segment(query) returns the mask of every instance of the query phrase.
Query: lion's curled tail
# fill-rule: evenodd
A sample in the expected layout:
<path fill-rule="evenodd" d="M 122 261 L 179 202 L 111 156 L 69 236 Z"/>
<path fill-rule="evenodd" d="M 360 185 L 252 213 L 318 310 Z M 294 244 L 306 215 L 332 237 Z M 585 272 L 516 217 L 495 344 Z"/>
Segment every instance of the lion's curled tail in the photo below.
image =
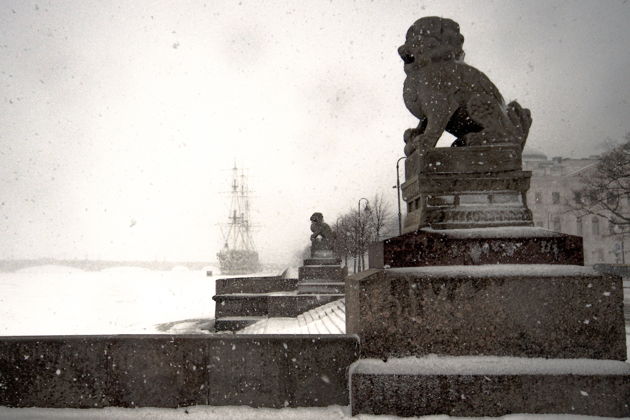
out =
<path fill-rule="evenodd" d="M 530 109 L 522 108 L 517 101 L 511 101 L 507 106 L 507 114 L 514 127 L 518 134 L 521 139 L 521 149 L 524 147 L 532 122 L 531 114 L 529 110 Z"/>

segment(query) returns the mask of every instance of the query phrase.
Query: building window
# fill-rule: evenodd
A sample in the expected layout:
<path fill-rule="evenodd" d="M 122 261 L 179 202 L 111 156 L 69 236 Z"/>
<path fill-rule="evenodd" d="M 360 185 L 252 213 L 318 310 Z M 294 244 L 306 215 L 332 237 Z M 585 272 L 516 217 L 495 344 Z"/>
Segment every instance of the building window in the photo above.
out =
<path fill-rule="evenodd" d="M 560 193 L 558 192 L 552 192 L 552 204 L 560 204 Z"/>
<path fill-rule="evenodd" d="M 582 236 L 583 234 L 583 224 L 581 216 L 576 219 L 576 227 L 577 235 Z"/>
<path fill-rule="evenodd" d="M 615 224 L 611 221 L 609 219 L 608 224 L 608 231 L 609 235 L 611 235 L 615 234 Z"/>
<path fill-rule="evenodd" d="M 579 191 L 574 191 L 574 201 L 577 203 L 582 203 L 582 193 Z"/>
<path fill-rule="evenodd" d="M 540 192 L 535 192 L 535 203 L 542 203 L 542 193 Z"/>
<path fill-rule="evenodd" d="M 596 236 L 598 236 L 600 233 L 599 225 L 599 221 L 598 217 L 593 217 L 592 220 L 592 234 Z"/>
<path fill-rule="evenodd" d="M 553 221 L 553 230 L 559 232 L 561 231 L 561 222 L 559 217 L 555 217 Z"/>

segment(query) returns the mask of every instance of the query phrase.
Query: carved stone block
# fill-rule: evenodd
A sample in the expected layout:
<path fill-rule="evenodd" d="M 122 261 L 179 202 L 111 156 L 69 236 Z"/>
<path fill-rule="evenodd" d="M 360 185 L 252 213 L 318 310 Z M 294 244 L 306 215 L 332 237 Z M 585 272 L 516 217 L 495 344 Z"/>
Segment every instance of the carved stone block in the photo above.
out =
<path fill-rule="evenodd" d="M 523 359 L 488 357 L 464 357 L 448 358 L 428 357 L 420 359 L 406 359 L 385 362 L 374 360 L 360 360 L 351 367 L 351 390 L 352 414 L 393 415 L 404 417 L 443 414 L 460 417 L 498 417 L 515 413 L 588 415 L 625 418 L 630 416 L 630 365 L 619 361 L 592 361 L 559 359 Z"/>
<path fill-rule="evenodd" d="M 435 229 L 450 229 L 513 226 L 533 226 L 531 211 L 527 208 L 526 193 L 529 188 L 531 172 L 515 171 L 483 173 L 478 174 L 454 173 L 417 174 L 402 185 L 402 195 L 408 206 L 408 210 L 404 225 L 404 233 L 412 232 L 424 227 L 431 227 Z"/>
<path fill-rule="evenodd" d="M 299 268 L 298 294 L 335 294 L 342 298 L 344 291 L 344 280 L 347 275 L 347 268 L 340 265 L 340 260 L 336 258 L 331 258 L 322 263 L 323 258 L 313 258 L 305 260 L 305 265 Z M 319 264 L 306 264 L 308 262 L 315 262 Z"/>
<path fill-rule="evenodd" d="M 343 281 L 344 277 L 344 271 L 342 267 L 337 265 L 306 265 L 299 268 L 299 281 L 308 280 L 320 280 Z"/>
<path fill-rule="evenodd" d="M 369 260 L 370 268 L 399 267 L 413 267 L 443 265 L 519 264 L 550 264 L 583 265 L 584 258 L 581 237 L 554 232 L 545 229 L 521 227 L 515 228 L 505 227 L 501 228 L 435 230 L 427 228 L 371 244 L 369 250 Z"/>
<path fill-rule="evenodd" d="M 559 265 L 484 265 L 406 268 L 371 270 L 366 274 L 348 277 L 346 284 L 346 309 L 347 333 L 357 333 L 361 340 L 361 357 L 385 359 L 392 357 L 421 356 L 435 354 L 456 356 L 475 355 L 558 358 L 580 358 L 626 360 L 625 328 L 623 314 L 623 285 L 620 277 L 600 274 L 587 267 Z"/>
<path fill-rule="evenodd" d="M 427 150 L 422 159 L 408 157 L 405 162 L 405 174 L 408 179 L 420 173 L 425 174 L 450 173 L 470 173 L 474 174 L 513 171 L 520 171 L 522 167 L 521 162 L 521 150 L 519 145 L 511 144 L 499 144 L 490 146 L 450 147 L 438 147 Z"/>

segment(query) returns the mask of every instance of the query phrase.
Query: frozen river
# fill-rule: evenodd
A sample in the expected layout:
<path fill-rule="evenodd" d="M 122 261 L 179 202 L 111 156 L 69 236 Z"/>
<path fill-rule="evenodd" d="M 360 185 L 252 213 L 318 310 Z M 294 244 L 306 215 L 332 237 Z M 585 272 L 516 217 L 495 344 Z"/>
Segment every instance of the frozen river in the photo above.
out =
<path fill-rule="evenodd" d="M 155 271 L 147 269 L 128 267 L 115 268 L 94 272 L 59 266 L 45 266 L 25 269 L 16 272 L 0 273 L 0 335 L 31 335 L 163 333 L 180 326 L 188 329 L 214 318 L 214 302 L 215 278 L 206 276 L 204 271 L 190 271 L 183 268 L 170 271 Z M 177 322 L 191 319 L 189 323 Z M 175 322 L 174 327 L 165 324 Z"/>

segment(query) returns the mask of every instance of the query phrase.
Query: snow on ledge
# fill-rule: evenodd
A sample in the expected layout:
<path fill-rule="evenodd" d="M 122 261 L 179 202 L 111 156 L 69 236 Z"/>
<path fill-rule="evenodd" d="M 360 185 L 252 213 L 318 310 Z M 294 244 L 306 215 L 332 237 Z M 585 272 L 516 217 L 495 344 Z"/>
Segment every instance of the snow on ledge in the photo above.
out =
<path fill-rule="evenodd" d="M 126 408 L 116 407 L 72 409 L 68 408 L 18 408 L 0 407 L 0 418 L 32 420 L 33 419 L 58 419 L 62 420 L 79 419 L 109 420 L 113 418 L 120 420 L 142 419 L 163 420 L 173 420 L 177 419 L 198 420 L 252 419 L 261 420 L 343 420 L 368 419 L 391 420 L 399 419 L 399 417 L 389 416 L 364 415 L 352 416 L 350 407 L 345 406 L 283 408 L 278 409 L 268 408 L 255 408 L 243 406 L 200 406 L 172 408 L 156 408 L 152 407 L 138 408 Z M 427 420 L 472 420 L 476 419 L 483 420 L 493 419 L 518 420 L 619 420 L 607 417 L 563 414 L 512 414 L 494 418 L 484 417 L 453 417 L 446 415 L 433 415 L 409 418 Z"/>
<path fill-rule="evenodd" d="M 566 236 L 571 236 L 569 235 L 538 227 L 524 227 L 490 227 L 484 228 L 450 229 L 442 229 L 422 228 L 421 231 L 429 233 L 442 234 L 456 239 L 483 238 L 529 238 L 533 237 L 540 238 L 550 238 Z"/>
<path fill-rule="evenodd" d="M 446 266 L 413 267 L 391 268 L 384 270 L 388 273 L 411 274 L 426 277 L 469 277 L 471 278 L 488 277 L 525 276 L 530 277 L 579 277 L 583 276 L 596 277 L 601 277 L 604 275 L 596 271 L 591 267 L 572 265 L 542 264 L 489 264 L 487 265 L 468 265 Z"/>
<path fill-rule="evenodd" d="M 462 357 L 429 355 L 424 357 L 389 358 L 387 362 L 379 359 L 363 359 L 356 362 L 351 366 L 351 372 L 359 374 L 431 375 L 564 375 L 568 374 L 579 375 L 630 375 L 630 364 L 621 361 L 585 359 L 555 359 L 485 356 L 460 356 Z"/>

